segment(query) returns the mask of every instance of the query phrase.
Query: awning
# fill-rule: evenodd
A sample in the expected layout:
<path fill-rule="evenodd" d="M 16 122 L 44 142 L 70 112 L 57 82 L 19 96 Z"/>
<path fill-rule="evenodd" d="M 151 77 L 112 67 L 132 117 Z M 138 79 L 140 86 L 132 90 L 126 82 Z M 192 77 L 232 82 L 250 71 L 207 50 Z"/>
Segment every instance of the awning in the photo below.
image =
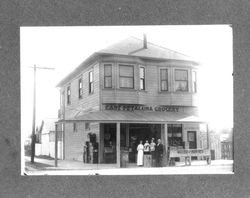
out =
<path fill-rule="evenodd" d="M 102 111 L 85 113 L 81 114 L 81 113 L 76 116 L 69 119 L 66 119 L 66 121 L 83 121 L 102 122 L 100 121 L 107 122 L 137 122 L 150 123 L 171 122 L 178 122 L 183 123 L 187 122 L 196 123 L 205 123 L 205 121 L 200 118 L 196 116 L 188 115 L 181 112 L 157 112 L 135 111 L 114 111 L 110 110 L 108 111 Z"/>

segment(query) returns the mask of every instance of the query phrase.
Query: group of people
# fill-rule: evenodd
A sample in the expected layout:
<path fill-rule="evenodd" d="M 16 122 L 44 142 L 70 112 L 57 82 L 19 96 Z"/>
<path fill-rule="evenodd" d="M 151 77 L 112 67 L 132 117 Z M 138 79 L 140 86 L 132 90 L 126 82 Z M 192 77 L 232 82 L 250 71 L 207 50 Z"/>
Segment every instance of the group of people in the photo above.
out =
<path fill-rule="evenodd" d="M 144 155 L 146 155 L 150 154 L 152 157 L 152 166 L 160 167 L 162 166 L 163 152 L 163 144 L 161 143 L 161 139 L 158 139 L 156 144 L 154 141 L 154 138 L 152 138 L 150 144 L 147 139 L 145 143 L 143 146 L 143 141 L 141 140 L 139 145 L 137 147 L 137 166 L 143 166 L 143 163 Z"/>

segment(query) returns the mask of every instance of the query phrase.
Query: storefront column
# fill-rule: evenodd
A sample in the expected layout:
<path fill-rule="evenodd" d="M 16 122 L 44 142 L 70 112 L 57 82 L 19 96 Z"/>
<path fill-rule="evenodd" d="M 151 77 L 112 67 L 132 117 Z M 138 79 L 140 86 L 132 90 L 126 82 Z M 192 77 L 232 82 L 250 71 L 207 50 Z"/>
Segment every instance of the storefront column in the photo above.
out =
<path fill-rule="evenodd" d="M 120 155 L 121 157 L 120 152 L 120 123 L 117 123 L 116 126 L 116 155 L 117 167 L 120 168 Z"/>
<path fill-rule="evenodd" d="M 165 156 L 166 154 L 164 165 L 167 166 L 168 164 L 168 136 L 167 123 L 165 123 L 164 126 L 164 135 L 165 149 Z"/>

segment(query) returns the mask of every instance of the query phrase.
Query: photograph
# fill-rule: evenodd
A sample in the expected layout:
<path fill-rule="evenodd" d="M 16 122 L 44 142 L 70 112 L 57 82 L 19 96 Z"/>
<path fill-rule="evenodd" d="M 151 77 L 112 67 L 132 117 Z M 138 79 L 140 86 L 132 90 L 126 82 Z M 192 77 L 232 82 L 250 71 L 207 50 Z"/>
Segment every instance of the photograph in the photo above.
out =
<path fill-rule="evenodd" d="M 233 30 L 231 25 L 219 25 L 161 25 L 129 26 L 20 26 L 21 127 L 21 175 L 147 175 L 192 175 L 215 174 L 234 174 L 233 123 Z"/>

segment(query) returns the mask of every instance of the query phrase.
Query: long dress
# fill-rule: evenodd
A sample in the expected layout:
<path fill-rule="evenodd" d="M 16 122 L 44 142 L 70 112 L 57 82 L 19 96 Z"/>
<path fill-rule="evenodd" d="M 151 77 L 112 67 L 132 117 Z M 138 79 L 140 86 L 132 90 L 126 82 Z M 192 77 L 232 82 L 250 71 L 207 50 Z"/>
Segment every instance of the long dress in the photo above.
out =
<path fill-rule="evenodd" d="M 138 153 L 137 154 L 137 164 L 138 166 L 143 165 L 143 154 L 144 146 L 141 144 L 139 144 L 137 148 Z"/>

